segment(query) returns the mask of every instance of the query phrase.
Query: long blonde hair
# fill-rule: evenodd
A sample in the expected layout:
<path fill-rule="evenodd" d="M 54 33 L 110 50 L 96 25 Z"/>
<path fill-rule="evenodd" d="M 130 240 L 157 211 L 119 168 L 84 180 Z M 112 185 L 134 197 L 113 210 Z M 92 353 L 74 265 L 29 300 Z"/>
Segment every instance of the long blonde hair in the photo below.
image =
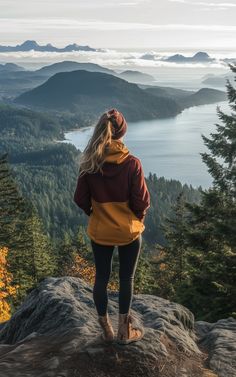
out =
<path fill-rule="evenodd" d="M 84 150 L 81 154 L 79 159 L 80 169 L 80 175 L 87 173 L 95 173 L 101 170 L 106 154 L 106 148 L 110 145 L 112 138 L 112 128 L 113 126 L 108 114 L 104 113 L 100 118 L 94 129 L 93 134 Z"/>

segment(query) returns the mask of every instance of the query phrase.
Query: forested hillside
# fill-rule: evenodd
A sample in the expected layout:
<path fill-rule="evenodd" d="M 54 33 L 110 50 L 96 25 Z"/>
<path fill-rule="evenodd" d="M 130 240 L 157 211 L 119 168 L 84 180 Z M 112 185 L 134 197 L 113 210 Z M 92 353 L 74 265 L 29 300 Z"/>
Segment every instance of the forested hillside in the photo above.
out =
<path fill-rule="evenodd" d="M 119 104 L 119 108 L 125 115 L 128 120 L 133 121 L 145 119 L 152 119 L 178 115 L 180 111 L 179 105 L 171 98 L 157 97 L 144 91 L 135 84 L 130 83 L 113 75 L 99 72 L 89 72 L 85 70 L 79 70 L 70 72 L 60 72 L 51 77 L 43 84 L 29 91 L 22 94 L 14 100 L 17 103 L 32 106 L 36 108 L 71 112 L 86 116 L 90 115 L 94 115 L 94 119 L 104 111 L 104 103 L 106 108 L 115 107 Z"/>
<path fill-rule="evenodd" d="M 73 201 L 73 197 L 78 175 L 78 160 L 80 152 L 73 146 L 68 144 L 49 144 L 42 149 L 20 154 L 12 160 L 15 173 L 23 193 L 32 200 L 37 209 L 40 216 L 43 220 L 47 230 L 50 236 L 63 239 L 64 231 L 72 235 L 79 225 L 87 225 L 88 217 L 77 207 Z M 151 245 L 157 242 L 161 244 L 165 243 L 162 227 L 166 216 L 171 215 L 171 207 L 176 201 L 178 195 L 183 191 L 185 198 L 191 202 L 197 202 L 200 198 L 200 192 L 188 185 L 182 185 L 179 181 L 173 180 L 167 180 L 162 177 L 158 178 L 155 174 L 150 173 L 146 179 L 151 197 L 151 208 L 146 217 L 146 230 L 144 236 L 145 240 Z"/>
<path fill-rule="evenodd" d="M 65 116 L 56 117 L 51 115 L 24 109 L 19 109 L 11 106 L 1 105 L 0 110 L 0 129 L 2 137 L 0 143 L 0 153 L 8 153 L 8 158 L 13 168 L 23 194 L 32 201 L 43 221 L 49 236 L 55 239 L 63 239 L 65 231 L 71 235 L 76 231 L 78 225 L 86 226 L 88 219 L 78 208 L 73 201 L 73 196 L 78 174 L 78 162 L 80 151 L 70 144 L 58 143 L 58 139 L 62 139 L 63 131 L 71 125 L 72 120 Z M 183 190 L 186 198 L 191 202 L 199 201 L 200 195 L 199 191 L 181 183 L 175 180 L 166 180 L 151 173 L 146 177 L 151 196 L 152 205 L 146 219 L 146 231 L 144 237 L 147 243 L 151 245 L 156 243 L 165 244 L 162 227 L 165 217 L 171 214 L 171 207 L 175 202 L 179 193 Z"/>
<path fill-rule="evenodd" d="M 20 109 L 8 105 L 0 104 L 0 131 L 1 135 L 0 142 L 0 153 L 9 152 L 11 156 L 26 151 L 33 150 L 36 146 L 42 145 L 55 138 L 62 138 L 63 134 L 62 131 L 62 127 L 58 119 L 49 115 L 50 114 L 36 112 L 26 109 Z"/>

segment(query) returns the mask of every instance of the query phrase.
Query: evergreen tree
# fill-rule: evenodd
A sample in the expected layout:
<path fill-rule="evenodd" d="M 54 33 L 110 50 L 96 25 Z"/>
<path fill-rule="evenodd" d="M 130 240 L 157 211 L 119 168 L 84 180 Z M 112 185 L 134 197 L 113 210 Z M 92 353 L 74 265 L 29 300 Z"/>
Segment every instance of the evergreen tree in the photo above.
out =
<path fill-rule="evenodd" d="M 189 214 L 185 207 L 185 203 L 186 199 L 182 191 L 177 198 L 176 204 L 173 206 L 174 214 L 171 218 L 167 218 L 164 228 L 166 237 L 169 241 L 168 245 L 164 248 L 164 252 L 160 253 L 156 266 L 156 276 L 158 283 L 156 294 L 158 295 L 162 295 L 169 299 L 174 299 L 177 289 L 187 277 L 188 273 L 188 258 L 189 254 L 188 243 L 186 242 L 185 235 L 187 230 Z"/>
<path fill-rule="evenodd" d="M 7 158 L 7 154 L 3 154 L 5 155 L 0 156 L 0 246 L 10 246 L 11 242 L 15 239 L 16 235 L 25 215 L 24 201 L 12 176 L 8 162 Z"/>
<path fill-rule="evenodd" d="M 217 130 L 210 138 L 203 136 L 204 142 L 209 149 L 209 153 L 202 153 L 202 157 L 207 166 L 209 171 L 213 178 L 213 186 L 207 190 L 203 191 L 200 204 L 191 204 L 186 202 L 182 211 L 182 216 L 185 211 L 189 212 L 187 218 L 181 221 L 177 213 L 174 232 L 168 234 L 169 245 L 166 251 L 168 260 L 175 249 L 175 254 L 171 256 L 177 259 L 179 265 L 184 252 L 185 257 L 184 278 L 172 292 L 172 298 L 189 307 L 195 314 L 197 318 L 213 321 L 226 316 L 236 317 L 236 186 L 236 90 L 227 79 L 227 93 L 230 106 L 234 112 L 229 115 L 224 113 L 217 107 L 218 116 L 224 124 L 216 124 Z M 236 74 L 236 66 L 229 65 L 232 71 Z M 171 266 L 176 273 L 176 263 Z"/>
<path fill-rule="evenodd" d="M 220 110 L 219 106 L 217 106 L 217 110 L 218 116 L 224 124 L 216 124 L 217 133 L 211 133 L 211 138 L 207 138 L 206 136 L 202 135 L 205 144 L 211 152 L 209 153 L 201 153 L 203 160 L 206 164 L 209 172 L 214 179 L 213 186 L 218 192 L 232 200 L 236 198 L 236 90 L 232 85 L 228 78 L 226 86 L 229 105 L 234 112 L 229 115 Z M 230 68 L 235 74 L 235 82 L 236 80 L 236 66 L 229 64 Z M 218 160 L 220 157 L 221 161 Z"/>
<path fill-rule="evenodd" d="M 10 272 L 13 276 L 13 283 L 19 286 L 14 304 L 17 305 L 22 301 L 28 290 L 33 288 L 41 279 L 54 273 L 57 267 L 57 260 L 54 254 L 52 246 L 44 232 L 41 220 L 39 219 L 35 209 L 30 202 L 25 200 L 21 195 L 15 182 L 14 178 L 7 160 L 7 155 L 0 157 L 0 246 L 10 248 L 9 256 Z"/>
<path fill-rule="evenodd" d="M 156 282 L 154 265 L 152 262 L 152 258 L 150 250 L 150 248 L 145 242 L 143 238 L 141 249 L 137 266 L 135 274 L 134 283 L 134 293 L 137 294 L 141 293 L 144 294 L 152 294 L 155 292 L 156 288 L 157 280 Z"/>
<path fill-rule="evenodd" d="M 34 279 L 35 283 L 38 283 L 42 279 L 47 276 L 52 276 L 57 269 L 57 259 L 54 253 L 53 246 L 47 235 L 45 233 L 42 221 L 38 216 L 34 208 L 32 208 L 32 212 L 27 220 L 25 228 L 30 235 L 30 242 L 28 246 L 30 248 L 32 257 L 32 268 L 31 275 Z"/>
<path fill-rule="evenodd" d="M 71 237 L 68 233 L 65 232 L 64 235 L 63 241 L 59 241 L 56 248 L 57 250 L 58 271 L 58 276 L 64 276 L 70 268 L 74 264 L 75 258 L 77 254 L 77 247 L 75 246 Z"/>

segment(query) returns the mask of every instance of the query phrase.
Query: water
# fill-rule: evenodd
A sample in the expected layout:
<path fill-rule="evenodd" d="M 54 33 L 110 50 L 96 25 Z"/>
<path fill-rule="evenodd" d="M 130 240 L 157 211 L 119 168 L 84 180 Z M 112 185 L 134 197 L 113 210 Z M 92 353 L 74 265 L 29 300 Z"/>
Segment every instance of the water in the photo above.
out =
<path fill-rule="evenodd" d="M 217 103 L 209 105 L 196 106 L 185 110 L 176 117 L 147 121 L 143 121 L 132 123 L 128 123 L 128 130 L 123 139 L 130 152 L 136 156 L 141 160 L 145 175 L 148 176 L 149 172 L 156 173 L 158 177 L 163 176 L 168 179 L 176 179 L 184 183 L 190 184 L 196 188 L 200 185 L 204 188 L 210 187 L 212 179 L 207 171 L 207 167 L 202 161 L 200 152 L 208 151 L 202 140 L 201 135 L 209 136 L 211 132 L 215 132 L 216 128 L 215 123 L 222 123 L 219 119 L 216 110 Z M 87 143 L 93 132 L 93 127 L 89 127 L 79 130 L 65 133 L 65 142 L 70 142 L 83 151 Z M 226 100 L 218 103 L 221 110 L 229 114 L 231 110 Z"/>

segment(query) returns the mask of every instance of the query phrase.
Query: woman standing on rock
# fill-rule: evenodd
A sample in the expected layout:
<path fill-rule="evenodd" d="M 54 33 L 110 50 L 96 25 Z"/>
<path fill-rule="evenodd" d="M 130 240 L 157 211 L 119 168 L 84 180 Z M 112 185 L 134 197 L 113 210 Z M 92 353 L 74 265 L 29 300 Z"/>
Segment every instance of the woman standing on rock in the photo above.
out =
<path fill-rule="evenodd" d="M 74 201 L 89 217 L 87 233 L 90 238 L 95 261 L 96 273 L 93 291 L 93 297 L 98 315 L 98 320 L 103 330 L 103 339 L 107 341 L 114 341 L 114 331 L 107 310 L 108 303 L 107 288 L 112 267 L 112 259 L 114 247 L 118 246 L 119 264 L 119 322 L 116 340 L 121 344 L 126 344 L 142 339 L 144 332 L 143 326 L 135 325 L 130 313 L 133 291 L 133 282 L 142 242 L 142 233 L 145 229 L 144 220 L 147 210 L 150 206 L 150 195 L 147 188 L 141 163 L 139 159 L 131 154 L 123 142 L 123 137 L 127 130 L 127 124 L 123 114 L 114 108 L 102 115 L 95 127 L 93 134 L 81 156 L 79 176 L 74 197 Z"/>

